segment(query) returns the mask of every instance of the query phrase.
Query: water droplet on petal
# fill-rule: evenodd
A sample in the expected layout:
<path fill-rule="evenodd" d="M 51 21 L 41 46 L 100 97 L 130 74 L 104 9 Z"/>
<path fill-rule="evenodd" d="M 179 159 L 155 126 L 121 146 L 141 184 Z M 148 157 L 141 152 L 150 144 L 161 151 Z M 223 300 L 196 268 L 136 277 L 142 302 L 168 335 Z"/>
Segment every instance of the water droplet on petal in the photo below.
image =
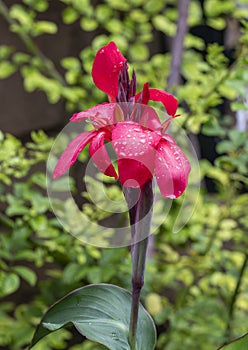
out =
<path fill-rule="evenodd" d="M 145 144 L 146 142 L 146 140 L 145 139 L 142 139 L 141 138 L 140 143 Z"/>
<path fill-rule="evenodd" d="M 117 333 L 113 332 L 112 333 L 111 335 L 113 340 L 118 341 L 119 339 Z"/>

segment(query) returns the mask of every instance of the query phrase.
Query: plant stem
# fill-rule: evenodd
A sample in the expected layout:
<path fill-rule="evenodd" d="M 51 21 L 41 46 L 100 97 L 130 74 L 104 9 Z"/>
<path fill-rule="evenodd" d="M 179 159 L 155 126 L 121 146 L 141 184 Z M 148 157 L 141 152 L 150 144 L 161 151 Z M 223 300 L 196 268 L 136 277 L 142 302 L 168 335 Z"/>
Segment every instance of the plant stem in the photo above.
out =
<path fill-rule="evenodd" d="M 242 283 L 242 281 L 246 268 L 248 261 L 248 254 L 245 254 L 244 258 L 243 263 L 241 266 L 238 277 L 236 286 L 233 293 L 230 303 L 229 307 L 228 320 L 226 329 L 225 334 L 225 339 L 226 337 L 228 341 L 230 337 L 231 324 L 232 322 L 235 305 L 237 298 L 240 292 L 240 288 Z"/>
<path fill-rule="evenodd" d="M 178 7 L 178 16 L 177 31 L 173 43 L 171 59 L 170 71 L 171 73 L 168 78 L 167 85 L 167 89 L 171 90 L 174 86 L 179 85 L 180 81 L 180 73 L 182 61 L 184 42 L 188 29 L 188 16 L 190 0 L 179 0 Z"/>
<path fill-rule="evenodd" d="M 133 244 L 132 255 L 133 266 L 132 271 L 132 302 L 130 319 L 129 336 L 129 342 L 132 350 L 136 350 L 136 341 L 137 333 L 138 317 L 140 298 L 141 290 L 143 286 L 144 282 L 144 273 L 145 269 L 146 255 L 148 243 L 148 237 L 134 245 Z"/>
<path fill-rule="evenodd" d="M 132 350 L 136 350 L 136 344 L 138 324 L 138 318 L 141 290 L 144 283 L 144 276 L 147 250 L 150 231 L 153 203 L 153 198 L 152 181 L 150 181 L 141 187 L 139 197 L 133 206 L 134 199 L 137 195 L 137 190 L 130 188 L 125 190 L 124 192 L 129 208 L 129 212 L 132 237 L 131 247 L 132 261 L 132 300 L 129 330 L 129 343 Z"/>

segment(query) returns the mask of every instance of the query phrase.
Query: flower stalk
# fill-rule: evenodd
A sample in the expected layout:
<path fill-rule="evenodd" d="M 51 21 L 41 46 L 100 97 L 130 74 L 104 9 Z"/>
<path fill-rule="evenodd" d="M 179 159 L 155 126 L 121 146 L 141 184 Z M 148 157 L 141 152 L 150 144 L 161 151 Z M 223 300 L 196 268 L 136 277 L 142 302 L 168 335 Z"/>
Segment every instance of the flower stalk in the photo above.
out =
<path fill-rule="evenodd" d="M 133 207 L 130 208 L 130 204 L 134 202 L 134 197 L 137 193 L 137 189 L 132 189 L 130 188 L 124 191 L 125 196 L 129 207 L 129 212 L 132 237 L 131 249 L 132 259 L 132 300 L 129 331 L 129 343 L 132 350 L 136 350 L 136 344 L 138 324 L 138 318 L 141 290 L 144 283 L 144 276 L 146 260 L 146 256 L 150 232 L 153 204 L 153 196 L 152 181 L 149 181 L 140 188 L 140 193 L 136 203 Z"/>

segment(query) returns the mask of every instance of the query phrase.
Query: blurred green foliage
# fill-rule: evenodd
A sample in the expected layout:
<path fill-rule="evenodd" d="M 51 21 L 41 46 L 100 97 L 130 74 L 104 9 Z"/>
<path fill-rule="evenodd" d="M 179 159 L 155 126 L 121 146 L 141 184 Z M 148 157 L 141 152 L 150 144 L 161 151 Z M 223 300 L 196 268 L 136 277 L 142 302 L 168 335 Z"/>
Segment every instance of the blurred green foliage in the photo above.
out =
<path fill-rule="evenodd" d="M 233 130 L 233 111 L 246 108 L 244 102 L 248 80 L 247 68 L 248 60 L 248 14 L 246 1 L 222 0 L 204 0 L 205 24 L 216 30 L 226 29 L 229 20 L 237 21 L 239 28 L 239 40 L 234 44 L 232 62 L 226 57 L 225 48 L 215 43 L 206 45 L 203 39 L 190 33 L 186 36 L 182 67 L 183 86 L 175 87 L 182 115 L 179 121 L 187 131 L 196 134 L 201 133 L 218 138 L 217 150 L 218 156 L 213 165 L 204 158 L 200 162 L 202 178 L 207 177 L 213 180 L 216 185 L 216 193 L 208 195 L 203 186 L 194 215 L 178 234 L 171 233 L 181 203 L 180 199 L 174 202 L 166 223 L 161 226 L 155 240 L 154 252 L 148 261 L 143 301 L 155 320 L 158 328 L 158 350 L 175 350 L 184 349 L 214 350 L 226 341 L 247 332 L 248 296 L 248 276 L 247 272 L 248 248 L 247 190 L 248 156 L 247 133 Z M 46 192 L 45 164 L 54 141 L 42 132 L 32 132 L 30 142 L 24 144 L 12 135 L 0 133 L 0 195 L 1 203 L 0 226 L 0 296 L 2 300 L 0 307 L 0 347 L 11 350 L 24 349 L 29 342 L 35 327 L 48 306 L 71 290 L 86 284 L 100 282 L 112 283 L 130 289 L 131 262 L 128 248 L 100 249 L 80 242 L 65 231 L 54 217 Z M 160 36 L 164 40 L 175 36 L 177 16 L 177 2 L 172 0 L 105 0 L 93 3 L 87 0 L 61 0 L 61 19 L 66 26 L 74 25 L 85 35 L 90 32 L 93 38 L 90 46 L 83 47 L 78 57 L 62 57 L 58 71 L 54 63 L 39 50 L 35 38 L 42 35 L 57 35 L 58 24 L 44 19 L 51 3 L 46 0 L 23 0 L 7 8 L 0 0 L 0 14 L 8 21 L 10 31 L 15 33 L 26 46 L 25 52 L 14 47 L 0 46 L 0 79 L 5 79 L 14 74 L 21 74 L 25 90 L 31 92 L 38 89 L 45 93 L 51 104 L 63 99 L 69 111 L 77 111 L 105 100 L 104 94 L 94 87 L 91 76 L 92 63 L 96 51 L 111 40 L 115 41 L 128 60 L 131 68 L 135 68 L 140 89 L 144 82 L 149 81 L 152 87 L 166 89 L 166 81 L 170 72 L 170 54 L 151 49 L 155 36 Z M 80 345 L 75 345 L 82 340 L 65 328 L 43 340 L 35 349 L 39 350 L 56 349 L 85 350 L 102 349 L 99 345 L 85 341 Z M 83 193 L 82 211 L 93 221 L 107 218 L 107 214 L 92 204 L 87 193 Z M 203 23 L 202 9 L 198 1 L 191 0 L 188 20 L 190 30 Z M 122 194 L 118 186 L 106 182 L 105 191 L 113 200 L 120 198 Z M 230 105 L 230 115 L 222 115 L 218 107 L 225 99 Z M 57 191 L 63 190 L 63 182 L 58 182 Z M 70 212 L 70 203 L 61 203 Z M 71 180 L 71 187 L 75 192 L 75 182 Z"/>

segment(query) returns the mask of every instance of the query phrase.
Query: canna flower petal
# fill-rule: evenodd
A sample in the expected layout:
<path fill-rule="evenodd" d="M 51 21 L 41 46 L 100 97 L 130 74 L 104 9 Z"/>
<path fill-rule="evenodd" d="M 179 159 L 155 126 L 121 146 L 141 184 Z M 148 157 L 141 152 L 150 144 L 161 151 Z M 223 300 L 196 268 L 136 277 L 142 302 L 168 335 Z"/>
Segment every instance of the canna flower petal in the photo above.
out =
<path fill-rule="evenodd" d="M 113 166 L 110 158 L 104 144 L 104 140 L 108 140 L 109 142 L 109 136 L 107 132 L 103 131 L 99 131 L 97 134 L 91 141 L 89 149 L 90 155 L 98 168 L 101 172 L 108 176 L 113 177 L 117 180 L 118 176 Z"/>
<path fill-rule="evenodd" d="M 150 88 L 149 90 L 150 96 L 150 100 L 155 101 L 162 102 L 168 114 L 168 115 L 173 116 L 177 113 L 176 112 L 178 106 L 178 102 L 176 98 L 174 96 L 167 92 L 159 89 Z"/>
<path fill-rule="evenodd" d="M 126 59 L 119 50 L 114 42 L 110 42 L 109 44 L 101 48 L 97 53 L 93 63 L 92 74 L 93 79 L 96 86 L 101 90 L 106 93 L 109 97 L 110 102 L 115 102 L 118 94 L 118 77 L 119 73 L 122 69 L 126 60 Z"/>
<path fill-rule="evenodd" d="M 139 188 L 144 185 L 147 181 L 152 179 L 153 175 L 149 168 L 142 162 L 138 161 L 134 159 L 123 158 L 118 160 L 119 179 L 120 183 L 126 187 Z"/>
<path fill-rule="evenodd" d="M 90 109 L 77 113 L 73 114 L 73 115 L 70 119 L 71 122 L 80 122 L 84 120 L 89 118 L 89 119 L 93 118 L 93 122 L 94 121 L 96 117 L 99 121 L 105 121 L 105 124 L 112 124 L 114 121 L 114 112 L 116 105 L 115 103 L 110 103 L 104 102 L 106 103 L 99 104 L 90 108 Z"/>
<path fill-rule="evenodd" d="M 58 178 L 70 168 L 75 162 L 79 154 L 83 149 L 91 140 L 96 134 L 95 130 L 90 132 L 85 132 L 81 133 L 75 138 L 71 141 L 59 159 L 54 170 L 53 174 L 53 178 L 56 179 Z"/>
<path fill-rule="evenodd" d="M 143 108 L 141 117 L 139 122 L 142 126 L 151 130 L 160 130 L 162 126 L 158 116 L 154 109 L 147 105 L 146 106 L 142 105 Z"/>
<path fill-rule="evenodd" d="M 176 98 L 174 96 L 167 92 L 162 90 L 153 88 L 149 88 L 149 100 L 156 101 L 163 103 L 164 106 L 168 114 L 168 115 L 173 116 L 177 113 L 176 112 L 178 106 L 178 102 Z M 143 91 L 142 91 L 135 96 L 135 101 L 138 101 Z"/>
<path fill-rule="evenodd" d="M 141 93 L 142 93 L 141 103 L 144 104 L 148 104 L 149 100 L 150 100 L 149 85 L 148 83 L 145 83 L 143 87 L 143 89 Z"/>
<path fill-rule="evenodd" d="M 188 182 L 188 177 L 190 170 L 190 164 L 188 160 L 183 152 L 179 147 L 171 136 L 168 140 L 162 138 L 159 143 L 157 149 L 155 164 L 155 172 L 157 180 L 158 185 L 163 196 L 169 198 L 176 198 L 180 196 L 184 191 L 187 186 Z"/>
<path fill-rule="evenodd" d="M 120 182 L 126 186 L 135 187 L 141 186 L 153 177 L 153 173 L 155 156 L 155 149 L 161 137 L 157 134 L 147 129 L 144 129 L 139 123 L 128 121 L 117 124 L 112 133 L 112 139 L 113 147 L 118 157 L 118 162 L 119 178 Z"/>
<path fill-rule="evenodd" d="M 162 125 L 157 114 L 154 109 L 147 105 L 142 104 L 138 103 L 135 103 L 132 107 L 132 112 L 130 117 L 130 121 L 138 123 L 146 129 L 149 129 L 154 131 L 156 130 L 160 130 L 162 127 Z"/>

